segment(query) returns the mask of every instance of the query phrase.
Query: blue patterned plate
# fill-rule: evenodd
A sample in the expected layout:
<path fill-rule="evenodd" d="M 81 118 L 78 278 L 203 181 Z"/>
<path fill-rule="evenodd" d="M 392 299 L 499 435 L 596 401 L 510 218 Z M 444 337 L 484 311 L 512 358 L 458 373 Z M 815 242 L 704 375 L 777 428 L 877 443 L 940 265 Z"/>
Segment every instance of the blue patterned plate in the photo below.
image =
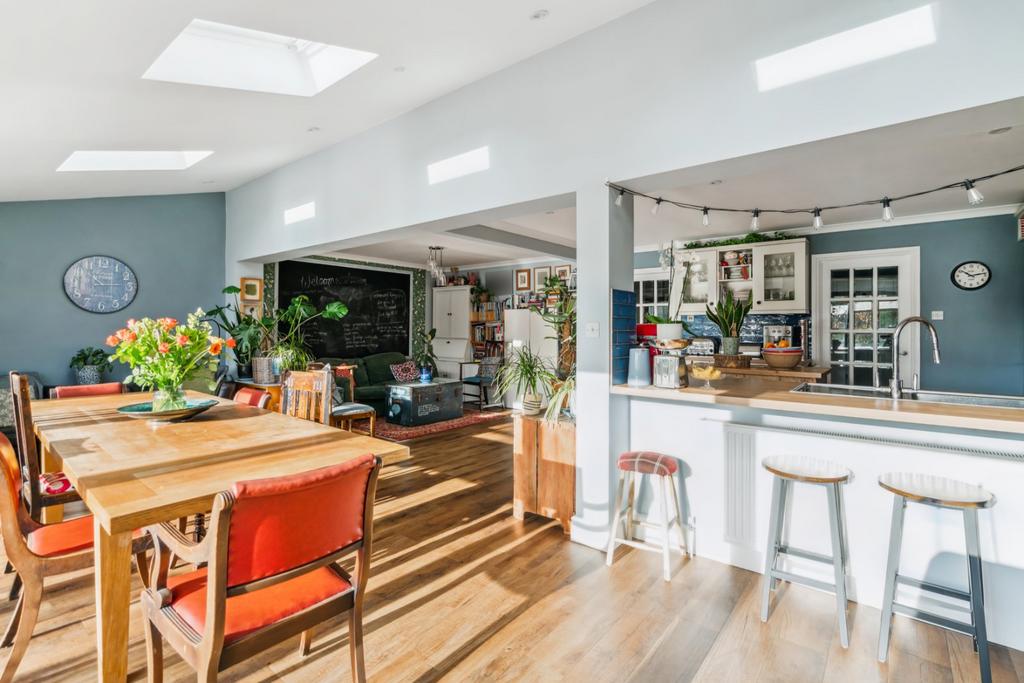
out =
<path fill-rule="evenodd" d="M 218 401 L 210 399 L 202 400 L 187 400 L 184 408 L 154 412 L 152 402 L 147 402 L 128 405 L 118 408 L 117 412 L 133 418 L 160 421 L 182 421 L 190 419 L 216 405 Z"/>

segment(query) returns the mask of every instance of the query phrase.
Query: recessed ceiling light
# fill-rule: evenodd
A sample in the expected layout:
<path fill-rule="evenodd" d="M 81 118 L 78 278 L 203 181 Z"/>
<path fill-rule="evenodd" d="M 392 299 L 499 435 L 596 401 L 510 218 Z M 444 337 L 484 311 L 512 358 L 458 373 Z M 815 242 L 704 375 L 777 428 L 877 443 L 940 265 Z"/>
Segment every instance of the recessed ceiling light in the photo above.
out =
<path fill-rule="evenodd" d="M 308 128 L 307 129 L 307 133 L 315 133 L 320 131 L 321 129 L 317 126 L 312 126 Z"/>
<path fill-rule="evenodd" d="M 993 135 L 997 135 L 1005 133 L 1013 129 L 1011 128 L 1013 127 L 1008 126 L 1002 127 L 990 130 L 987 134 Z"/>
<path fill-rule="evenodd" d="M 719 179 L 714 180 L 710 181 L 710 185 L 719 185 L 723 183 L 723 180 Z"/>
<path fill-rule="evenodd" d="M 376 58 L 374 53 L 198 19 L 194 19 L 168 46 L 143 75 L 144 79 L 309 97 L 317 94 Z"/>
<path fill-rule="evenodd" d="M 550 12 L 545 9 L 539 9 L 530 15 L 530 20 L 540 20 L 544 19 L 549 16 Z"/>
<path fill-rule="evenodd" d="M 489 169 L 490 165 L 489 156 L 489 147 L 485 146 L 458 155 L 429 164 L 427 168 L 428 174 L 428 181 L 431 185 Z"/>
<path fill-rule="evenodd" d="M 132 150 L 86 151 L 79 150 L 72 153 L 58 168 L 57 172 L 96 171 L 163 171 L 187 169 L 212 154 L 212 151 L 136 151 Z"/>
<path fill-rule="evenodd" d="M 402 73 L 406 71 L 406 67 L 401 65 L 394 67 L 394 71 L 398 73 Z"/>

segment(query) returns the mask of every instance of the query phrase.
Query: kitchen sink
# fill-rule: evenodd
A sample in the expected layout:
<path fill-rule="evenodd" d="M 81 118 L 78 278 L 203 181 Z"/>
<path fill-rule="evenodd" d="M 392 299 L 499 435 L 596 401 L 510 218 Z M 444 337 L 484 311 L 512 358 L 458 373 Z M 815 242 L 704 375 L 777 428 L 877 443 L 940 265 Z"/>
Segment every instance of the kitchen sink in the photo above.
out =
<path fill-rule="evenodd" d="M 904 389 L 902 398 L 897 401 L 914 401 L 949 404 L 1024 409 L 1024 397 L 979 394 L 931 391 Z M 891 400 L 888 388 L 841 385 L 804 383 L 794 388 L 791 392 L 808 394 Z"/>

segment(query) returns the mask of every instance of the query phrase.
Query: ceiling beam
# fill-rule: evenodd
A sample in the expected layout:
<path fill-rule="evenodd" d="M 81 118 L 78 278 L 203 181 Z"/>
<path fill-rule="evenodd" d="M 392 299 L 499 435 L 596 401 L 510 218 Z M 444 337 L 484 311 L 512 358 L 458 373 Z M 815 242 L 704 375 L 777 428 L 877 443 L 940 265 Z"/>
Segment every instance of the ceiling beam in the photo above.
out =
<path fill-rule="evenodd" d="M 470 239 L 516 247 L 556 257 L 575 260 L 577 252 L 575 248 L 536 238 L 510 232 L 478 224 L 448 231 L 449 233 Z"/>

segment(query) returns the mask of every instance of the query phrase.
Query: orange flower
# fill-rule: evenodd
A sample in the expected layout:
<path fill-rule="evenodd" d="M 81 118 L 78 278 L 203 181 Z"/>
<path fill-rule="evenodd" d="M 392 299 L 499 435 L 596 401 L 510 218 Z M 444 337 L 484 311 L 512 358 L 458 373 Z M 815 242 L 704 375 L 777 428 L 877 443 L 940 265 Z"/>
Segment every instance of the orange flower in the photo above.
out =
<path fill-rule="evenodd" d="M 115 336 L 121 341 L 134 341 L 136 337 L 135 333 L 126 328 L 122 328 L 115 333 Z"/>
<path fill-rule="evenodd" d="M 226 342 L 227 346 L 232 349 L 236 348 L 237 344 L 236 340 L 233 338 L 228 338 Z"/>
<path fill-rule="evenodd" d="M 129 331 L 127 335 L 126 334 L 126 338 L 129 342 L 133 342 L 137 340 L 137 336 L 135 332 Z"/>
<path fill-rule="evenodd" d="M 158 346 L 158 352 L 161 354 L 165 354 L 169 353 L 170 349 L 170 345 L 166 342 L 161 342 Z"/>
<path fill-rule="evenodd" d="M 160 324 L 165 331 L 172 331 L 178 324 L 177 319 L 164 317 L 157 320 L 158 324 Z"/>
<path fill-rule="evenodd" d="M 106 344 L 112 347 L 117 347 L 120 341 L 116 335 L 109 335 L 106 340 Z"/>
<path fill-rule="evenodd" d="M 223 341 L 218 339 L 218 340 L 212 343 L 208 349 L 208 353 L 215 356 L 221 354 Z"/>
<path fill-rule="evenodd" d="M 182 334 L 177 336 L 176 340 L 178 345 L 184 347 L 189 343 L 189 339 L 186 335 Z"/>

